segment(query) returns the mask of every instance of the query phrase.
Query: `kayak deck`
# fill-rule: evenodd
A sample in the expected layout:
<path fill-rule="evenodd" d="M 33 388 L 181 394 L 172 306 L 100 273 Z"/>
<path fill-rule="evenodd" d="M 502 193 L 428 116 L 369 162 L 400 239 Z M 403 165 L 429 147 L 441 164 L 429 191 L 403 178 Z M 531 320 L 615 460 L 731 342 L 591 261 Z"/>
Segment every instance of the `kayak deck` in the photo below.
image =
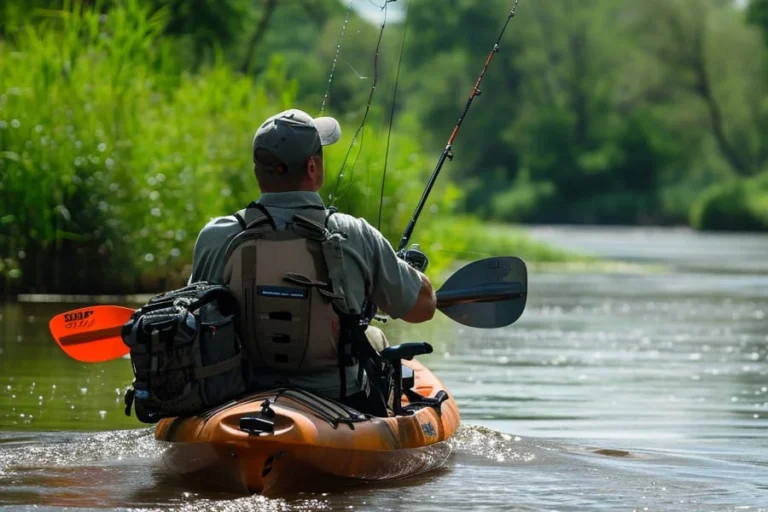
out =
<path fill-rule="evenodd" d="M 156 439 L 173 443 L 165 460 L 178 473 L 202 476 L 213 471 L 226 481 L 253 493 L 269 494 L 291 490 L 306 490 L 309 486 L 327 479 L 381 480 L 401 477 L 429 470 L 442 465 L 450 454 L 450 447 L 444 442 L 454 434 L 460 422 L 458 409 L 451 395 L 437 407 L 425 406 L 408 415 L 384 418 L 362 416 L 353 409 L 299 390 L 276 390 L 246 397 L 196 417 L 163 419 L 158 425 L 155 434 Z M 446 388 L 434 374 L 416 360 L 402 363 L 414 370 L 414 390 L 423 396 L 433 397 Z M 268 416 L 272 432 L 263 432 L 246 426 Z M 262 407 L 267 402 L 269 410 L 267 416 L 262 415 Z"/>

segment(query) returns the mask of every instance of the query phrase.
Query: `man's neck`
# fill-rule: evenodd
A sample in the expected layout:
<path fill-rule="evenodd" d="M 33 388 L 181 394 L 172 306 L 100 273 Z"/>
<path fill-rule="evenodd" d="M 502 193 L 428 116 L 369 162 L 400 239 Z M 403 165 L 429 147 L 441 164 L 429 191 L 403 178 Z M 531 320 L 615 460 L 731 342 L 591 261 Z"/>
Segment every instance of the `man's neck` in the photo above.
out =
<path fill-rule="evenodd" d="M 317 192 L 320 190 L 310 183 L 306 183 L 299 186 L 290 186 L 282 187 L 278 186 L 266 187 L 261 187 L 262 193 L 277 193 L 300 192 Z"/>
<path fill-rule="evenodd" d="M 309 206 L 316 207 L 325 206 L 320 195 L 313 191 L 298 191 L 294 190 L 289 192 L 263 192 L 257 201 L 266 206 L 270 206 L 287 208 L 304 207 Z"/>

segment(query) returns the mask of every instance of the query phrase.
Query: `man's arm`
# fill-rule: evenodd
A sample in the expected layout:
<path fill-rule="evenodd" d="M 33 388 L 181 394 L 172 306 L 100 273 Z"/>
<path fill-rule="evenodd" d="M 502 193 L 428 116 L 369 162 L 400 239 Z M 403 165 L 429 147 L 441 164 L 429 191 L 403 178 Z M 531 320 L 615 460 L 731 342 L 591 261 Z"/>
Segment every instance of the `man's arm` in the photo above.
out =
<path fill-rule="evenodd" d="M 209 222 L 199 234 L 194 247 L 192 273 L 188 282 L 190 284 L 201 281 L 205 281 L 217 284 L 224 284 L 224 278 L 225 254 L 228 243 L 240 230 L 239 225 L 234 217 L 220 217 Z"/>
<path fill-rule="evenodd" d="M 434 316 L 436 305 L 435 293 L 430 281 L 425 275 L 413 268 L 397 256 L 391 245 L 380 232 L 361 219 L 366 233 L 366 256 L 371 274 L 372 281 L 371 298 L 381 309 L 395 319 L 399 318 L 411 323 L 416 323 L 428 321 Z"/>
<path fill-rule="evenodd" d="M 421 323 L 431 320 L 434 316 L 436 309 L 436 295 L 432 285 L 428 277 L 419 271 L 421 279 L 421 287 L 415 304 L 408 313 L 401 317 L 402 320 L 411 323 Z"/>

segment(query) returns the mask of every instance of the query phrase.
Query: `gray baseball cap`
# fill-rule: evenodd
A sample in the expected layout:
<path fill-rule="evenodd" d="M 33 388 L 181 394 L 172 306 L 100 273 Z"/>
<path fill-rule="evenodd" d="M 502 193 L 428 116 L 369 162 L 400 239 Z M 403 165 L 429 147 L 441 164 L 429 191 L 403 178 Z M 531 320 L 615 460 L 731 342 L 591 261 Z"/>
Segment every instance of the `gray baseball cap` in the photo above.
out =
<path fill-rule="evenodd" d="M 331 117 L 322 117 L 314 119 L 305 112 L 297 109 L 290 109 L 275 115 L 266 120 L 258 129 L 253 140 L 253 148 L 254 154 L 257 149 L 264 149 L 272 153 L 286 164 L 289 170 L 301 168 L 311 157 L 319 153 L 322 146 L 330 145 L 338 141 L 341 135 L 341 129 L 337 120 Z"/>

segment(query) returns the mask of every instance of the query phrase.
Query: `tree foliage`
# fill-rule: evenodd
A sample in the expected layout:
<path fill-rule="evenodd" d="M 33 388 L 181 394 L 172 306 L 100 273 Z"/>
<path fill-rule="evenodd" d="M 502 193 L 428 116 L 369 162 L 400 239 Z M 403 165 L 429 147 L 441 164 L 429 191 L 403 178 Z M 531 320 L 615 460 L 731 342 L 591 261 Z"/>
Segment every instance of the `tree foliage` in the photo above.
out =
<path fill-rule="evenodd" d="M 768 45 L 768 0 L 750 0 L 747 13 L 749 22 L 759 27 L 762 31 L 765 39 L 766 45 Z"/>
<path fill-rule="evenodd" d="M 0 276 L 22 273 L 36 283 L 55 283 L 71 267 L 93 279 L 93 270 L 106 254 L 115 265 L 163 274 L 185 272 L 178 255 L 187 253 L 195 230 L 208 214 L 236 207 L 254 192 L 242 159 L 256 123 L 279 108 L 296 105 L 314 114 L 324 109 L 341 119 L 348 145 L 364 114 L 374 78 L 378 77 L 367 126 L 351 150 L 359 171 L 346 176 L 340 205 L 356 214 L 376 218 L 391 107 L 396 115 L 384 201 L 384 228 L 391 236 L 404 221 L 461 111 L 509 10 L 508 0 L 408 0 L 407 29 L 391 15 L 378 54 L 374 57 L 380 27 L 347 10 L 347 2 L 319 0 L 3 0 L 0 13 Z M 506 221 L 574 223 L 691 223 L 699 228 L 768 229 L 763 203 L 768 152 L 768 0 L 751 0 L 746 9 L 733 0 L 549 0 L 522 2 L 453 148 L 455 152 L 430 206 L 439 212 L 459 210 Z M 333 187 L 346 147 L 328 152 L 329 187 Z M 392 105 L 401 41 L 405 29 L 406 43 L 397 99 Z M 179 230 L 172 225 L 182 216 L 196 226 Z M 121 275 L 113 287 L 126 285 Z"/>
<path fill-rule="evenodd" d="M 222 56 L 182 73 L 176 49 L 179 40 L 167 34 L 168 12 L 137 0 L 128 0 L 102 14 L 101 6 L 80 4 L 48 13 L 45 22 L 31 23 L 0 44 L 0 243 L 0 295 L 11 286 L 28 291 L 73 292 L 77 293 L 151 291 L 180 285 L 188 277 L 193 244 L 199 229 L 213 216 L 229 214 L 249 203 L 258 193 L 250 158 L 250 138 L 261 120 L 275 112 L 294 106 L 312 110 L 300 96 L 298 82 L 287 75 L 288 56 L 273 52 L 256 80 L 240 72 Z M 378 200 L 383 176 L 379 130 L 382 109 L 376 108 L 371 116 L 366 145 L 356 144 L 351 158 L 357 161 L 357 176 L 342 180 L 338 203 L 345 211 L 367 218 L 392 239 L 400 234 L 421 191 L 429 167 L 415 133 L 418 128 L 413 117 L 400 120 L 403 133 L 395 133 L 389 157 L 391 169 L 384 186 L 381 217 Z M 323 194 L 327 198 L 336 185 L 334 172 L 350 144 L 353 130 L 345 130 L 343 141 L 324 152 L 330 173 Z M 439 184 L 429 211 L 451 213 L 462 192 L 445 180 Z M 466 251 L 482 234 L 452 241 L 451 251 Z M 423 218 L 418 233 L 434 241 L 432 222 L 437 215 Z M 488 246 L 506 254 L 521 241 L 500 239 Z M 442 269 L 455 255 L 433 253 L 433 267 Z M 454 217 L 455 227 L 474 226 Z M 543 258 L 562 257 L 559 253 L 545 252 Z"/>
<path fill-rule="evenodd" d="M 766 54 L 753 30 L 748 29 L 738 8 L 727 0 L 650 0 L 644 3 L 621 0 L 550 1 L 522 4 L 486 80 L 485 90 L 457 145 L 457 179 L 471 187 L 467 207 L 489 216 L 528 221 L 650 223 L 684 221 L 694 197 L 712 183 L 730 175 L 752 176 L 767 168 Z M 409 103 L 432 133 L 436 126 L 449 127 L 479 69 L 505 11 L 506 2 L 429 2 L 415 0 L 410 9 L 416 13 L 411 75 L 442 78 L 425 83 L 414 78 Z"/>

